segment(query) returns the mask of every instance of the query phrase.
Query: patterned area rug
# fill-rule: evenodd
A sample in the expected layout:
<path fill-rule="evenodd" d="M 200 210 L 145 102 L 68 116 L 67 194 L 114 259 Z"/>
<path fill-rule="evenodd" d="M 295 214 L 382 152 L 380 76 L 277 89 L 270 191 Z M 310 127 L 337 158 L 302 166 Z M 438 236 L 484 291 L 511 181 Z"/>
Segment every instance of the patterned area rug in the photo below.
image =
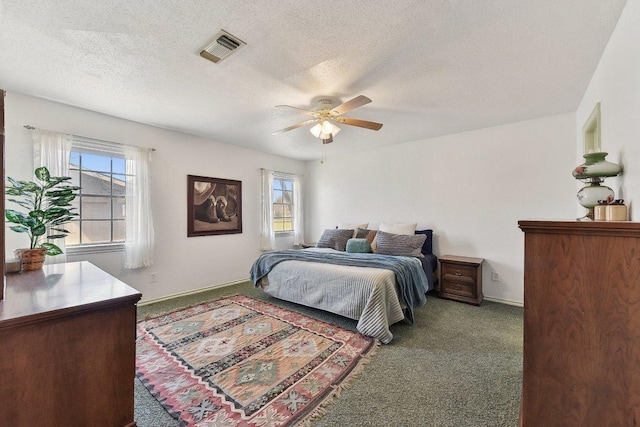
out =
<path fill-rule="evenodd" d="M 138 323 L 136 371 L 139 378 L 162 405 L 185 426 L 220 427 L 250 427 L 303 426 L 323 413 L 323 405 L 336 398 L 352 376 L 360 371 L 365 363 L 378 347 L 377 340 L 267 303 L 243 296 L 233 296 L 178 311 Z"/>

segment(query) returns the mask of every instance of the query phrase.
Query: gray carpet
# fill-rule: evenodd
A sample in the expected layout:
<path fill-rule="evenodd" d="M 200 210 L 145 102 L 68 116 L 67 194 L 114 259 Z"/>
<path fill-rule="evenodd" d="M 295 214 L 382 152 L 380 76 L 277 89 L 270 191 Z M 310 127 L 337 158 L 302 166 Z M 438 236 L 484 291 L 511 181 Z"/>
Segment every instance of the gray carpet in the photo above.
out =
<path fill-rule="evenodd" d="M 429 296 L 426 305 L 415 310 L 416 325 L 401 322 L 391 327 L 394 338 L 390 344 L 383 345 L 360 375 L 336 402 L 327 407 L 327 414 L 313 423 L 313 427 L 358 426 L 435 427 L 513 427 L 517 425 L 522 373 L 522 308 L 485 301 L 478 307 Z M 247 282 L 229 287 L 138 308 L 138 318 L 170 311 L 227 295 L 242 294 L 276 304 L 355 331 L 355 321 L 320 311 L 274 299 Z M 178 426 L 178 422 L 170 417 L 137 379 L 135 397 L 135 415 L 138 427 L 161 427 Z"/>

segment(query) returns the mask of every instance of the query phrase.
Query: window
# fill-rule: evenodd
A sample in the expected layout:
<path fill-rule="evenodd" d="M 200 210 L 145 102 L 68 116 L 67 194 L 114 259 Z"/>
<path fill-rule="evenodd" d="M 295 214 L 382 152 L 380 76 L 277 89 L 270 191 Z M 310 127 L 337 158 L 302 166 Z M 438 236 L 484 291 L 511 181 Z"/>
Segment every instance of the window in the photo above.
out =
<path fill-rule="evenodd" d="M 81 148 L 72 143 L 69 165 L 69 174 L 72 178 L 72 183 L 80 187 L 79 193 L 73 203 L 79 216 L 68 227 L 70 233 L 66 239 L 67 246 L 125 243 L 125 217 L 126 207 L 125 202 L 127 177 L 126 172 L 126 164 L 123 154 L 100 152 Z"/>
<path fill-rule="evenodd" d="M 303 244 L 304 231 L 302 201 L 302 182 L 300 176 L 266 169 L 262 169 L 262 192 L 261 215 L 261 233 L 260 248 L 264 251 L 276 250 L 275 234 L 282 236 L 293 237 L 292 244 L 297 245 Z"/>
<path fill-rule="evenodd" d="M 290 232 L 294 231 L 294 196 L 293 189 L 294 183 L 292 179 L 278 177 L 274 177 L 273 182 L 273 227 L 275 232 Z"/>
<path fill-rule="evenodd" d="M 150 158 L 152 149 L 127 145 L 45 130 L 34 129 L 34 164 L 48 167 L 54 176 L 70 176 L 72 183 L 82 188 L 73 203 L 79 216 L 66 228 L 70 233 L 66 239 L 60 239 L 59 246 L 73 255 L 116 250 L 124 250 L 124 267 L 130 269 L 147 267 L 153 264 L 154 234 L 150 189 Z M 66 262 L 66 254 L 61 254 L 55 262 Z"/>

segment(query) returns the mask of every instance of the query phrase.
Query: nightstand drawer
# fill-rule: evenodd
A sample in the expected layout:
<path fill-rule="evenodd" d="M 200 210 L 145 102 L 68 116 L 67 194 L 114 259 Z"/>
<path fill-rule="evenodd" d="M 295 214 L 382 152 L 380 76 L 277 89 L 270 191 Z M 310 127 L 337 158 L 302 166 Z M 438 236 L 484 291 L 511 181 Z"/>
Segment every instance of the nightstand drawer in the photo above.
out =
<path fill-rule="evenodd" d="M 441 291 L 444 293 L 453 294 L 466 297 L 472 298 L 476 298 L 476 287 L 474 282 L 465 281 L 461 281 L 447 280 L 446 277 L 443 281 Z"/>
<path fill-rule="evenodd" d="M 469 280 L 473 283 L 475 283 L 475 278 L 477 274 L 477 267 L 475 266 L 452 264 L 444 263 L 441 265 L 443 278 L 444 280 L 451 279 L 455 280 L 456 278 Z"/>

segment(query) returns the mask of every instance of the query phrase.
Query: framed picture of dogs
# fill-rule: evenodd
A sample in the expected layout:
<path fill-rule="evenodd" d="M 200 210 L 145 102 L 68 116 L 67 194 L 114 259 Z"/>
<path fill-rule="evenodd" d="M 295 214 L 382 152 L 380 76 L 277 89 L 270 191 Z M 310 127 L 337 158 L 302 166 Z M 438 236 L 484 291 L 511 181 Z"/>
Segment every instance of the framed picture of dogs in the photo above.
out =
<path fill-rule="evenodd" d="M 187 190 L 188 200 L 188 237 L 212 235 L 242 233 L 241 186 L 241 181 L 200 176 L 188 175 L 187 180 L 188 186 Z"/>

